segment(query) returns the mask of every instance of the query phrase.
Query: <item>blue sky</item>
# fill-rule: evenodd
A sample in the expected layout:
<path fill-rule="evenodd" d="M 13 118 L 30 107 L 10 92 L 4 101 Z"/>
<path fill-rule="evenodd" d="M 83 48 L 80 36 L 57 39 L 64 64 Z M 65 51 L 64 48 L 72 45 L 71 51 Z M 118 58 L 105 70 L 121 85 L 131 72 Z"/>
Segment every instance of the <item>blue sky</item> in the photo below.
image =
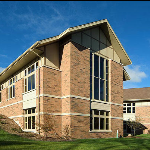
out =
<path fill-rule="evenodd" d="M 109 22 L 116 34 L 126 51 L 132 61 L 132 65 L 126 67 L 126 71 L 127 70 L 132 80 L 124 82 L 124 88 L 133 88 L 150 87 L 150 66 L 149 68 L 150 60 L 150 16 L 149 18 L 150 10 L 150 1 L 131 1 L 122 1 L 118 2 L 110 1 L 107 2 L 103 1 L 93 1 L 95 2 L 89 1 L 85 2 L 79 1 L 56 2 L 42 1 L 22 1 L 24 2 L 14 1 L 15 2 L 8 1 L 6 2 L 0 1 L 0 72 L 5 68 L 11 63 L 27 49 L 33 44 L 37 41 L 43 39 L 60 34 L 62 32 L 68 28 L 74 26 L 91 22 L 103 19 L 108 19 Z"/>

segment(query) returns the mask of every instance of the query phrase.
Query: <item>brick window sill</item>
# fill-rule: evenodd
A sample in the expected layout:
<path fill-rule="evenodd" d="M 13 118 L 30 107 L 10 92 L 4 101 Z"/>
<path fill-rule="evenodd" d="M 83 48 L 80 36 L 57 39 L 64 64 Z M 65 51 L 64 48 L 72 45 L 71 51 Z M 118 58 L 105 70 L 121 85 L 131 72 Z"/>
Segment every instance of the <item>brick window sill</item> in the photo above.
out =
<path fill-rule="evenodd" d="M 88 132 L 93 133 L 104 132 L 112 132 L 112 130 L 92 130 Z"/>

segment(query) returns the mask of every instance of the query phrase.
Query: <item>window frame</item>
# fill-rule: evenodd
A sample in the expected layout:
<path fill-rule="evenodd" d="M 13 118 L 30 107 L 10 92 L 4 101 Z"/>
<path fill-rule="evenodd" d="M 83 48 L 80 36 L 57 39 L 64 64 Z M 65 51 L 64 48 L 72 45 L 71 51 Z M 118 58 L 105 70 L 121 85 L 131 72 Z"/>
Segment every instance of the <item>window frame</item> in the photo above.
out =
<path fill-rule="evenodd" d="M 35 63 L 31 65 L 24 70 L 24 93 L 30 92 L 34 90 L 36 90 L 36 71 L 38 68 L 38 62 L 35 62 Z M 29 91 L 29 80 L 31 77 L 31 88 Z M 32 80 L 33 82 L 32 78 L 34 75 L 34 89 L 33 87 Z"/>
<path fill-rule="evenodd" d="M 89 61 L 93 61 L 90 63 L 92 63 L 90 67 L 91 69 L 90 78 L 92 78 L 92 81 L 90 81 L 92 85 L 92 87 L 91 85 L 92 90 L 90 90 L 91 95 L 91 99 L 94 100 L 102 101 L 106 102 L 109 102 L 110 101 L 109 96 L 110 92 L 109 94 L 109 84 L 110 72 L 109 67 L 110 69 L 109 63 L 109 59 L 108 59 L 105 57 L 99 54 L 95 53 L 94 54 L 91 50 L 90 55 L 93 55 L 91 56 L 90 56 L 90 60 L 91 58 L 93 59 Z M 95 87 L 94 82 L 95 79 L 98 79 L 99 81 L 99 91 L 98 89 L 99 94 L 99 98 L 97 99 L 95 99 L 94 92 L 96 91 L 94 85 Z M 94 71 L 95 64 L 94 66 L 94 56 L 97 55 L 98 57 L 98 69 L 99 67 L 98 74 L 99 74 L 97 78 L 94 74 L 95 69 Z M 103 69 L 104 67 L 103 74 L 104 78 L 103 79 L 99 76 L 101 76 L 100 66 L 100 62 L 101 58 L 104 60 L 104 64 Z M 101 80 L 104 81 L 103 90 L 104 90 L 103 94 L 104 98 L 103 101 L 101 98 L 101 91 L 100 93 L 101 89 L 100 91 L 101 87 L 101 83 L 100 85 Z M 105 71 L 107 70 L 108 72 Z M 92 69 L 91 67 L 92 65 Z"/>
<path fill-rule="evenodd" d="M 17 79 L 15 75 L 13 78 L 12 76 L 12 78 L 8 80 L 8 99 L 12 99 L 15 98 L 15 84 L 17 81 Z"/>
<path fill-rule="evenodd" d="M 23 110 L 24 114 L 24 130 L 36 130 L 36 107 L 32 107 L 34 108 L 25 109 Z M 29 128 L 29 118 L 31 118 L 30 127 L 32 128 Z M 33 122 L 33 116 L 34 118 L 34 125 Z M 31 113 L 28 112 L 31 111 Z M 34 113 L 33 111 L 34 109 Z"/>
<path fill-rule="evenodd" d="M 91 109 L 92 113 L 92 131 L 110 131 L 110 111 L 100 110 L 93 109 L 92 111 Z M 99 122 L 99 128 L 97 129 L 94 128 L 95 124 L 94 120 L 95 121 L 94 117 L 95 118 L 98 118 Z M 103 125 L 104 129 L 101 129 L 101 121 L 100 123 L 101 119 L 104 119 Z M 93 112 L 98 111 L 99 114 L 96 114 Z M 101 114 L 101 112 L 104 112 L 104 115 Z M 106 121 L 108 118 L 108 124 Z M 108 130 L 106 126 L 108 125 Z M 105 114 L 108 113 L 108 115 Z"/>
<path fill-rule="evenodd" d="M 135 114 L 136 109 L 135 104 L 136 103 L 127 103 L 123 103 L 123 114 Z M 131 109 L 131 112 L 128 112 L 128 108 Z M 129 104 L 130 104 L 132 105 L 130 106 Z M 134 109 L 134 113 L 133 111 Z"/>

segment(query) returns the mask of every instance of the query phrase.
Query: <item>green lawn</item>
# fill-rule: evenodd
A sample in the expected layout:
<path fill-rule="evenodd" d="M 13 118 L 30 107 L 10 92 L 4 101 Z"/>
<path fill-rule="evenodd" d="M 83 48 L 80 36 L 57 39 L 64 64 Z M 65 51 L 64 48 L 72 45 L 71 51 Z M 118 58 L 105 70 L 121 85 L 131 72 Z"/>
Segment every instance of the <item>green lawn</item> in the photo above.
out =
<path fill-rule="evenodd" d="M 110 150 L 117 149 L 124 150 L 122 149 L 128 150 L 132 149 L 143 150 L 149 150 L 150 148 L 150 135 L 141 135 L 142 138 L 138 139 L 132 138 L 123 138 L 115 139 L 117 138 L 101 139 L 87 139 L 77 140 L 70 142 L 71 141 L 65 142 L 56 142 L 38 141 L 34 141 L 27 139 L 14 135 L 8 134 L 8 133 L 1 130 L 0 131 L 0 150 L 10 150 L 8 149 L 17 150 L 23 149 L 28 150 Z M 143 138 L 147 138 L 148 139 L 143 139 Z"/>

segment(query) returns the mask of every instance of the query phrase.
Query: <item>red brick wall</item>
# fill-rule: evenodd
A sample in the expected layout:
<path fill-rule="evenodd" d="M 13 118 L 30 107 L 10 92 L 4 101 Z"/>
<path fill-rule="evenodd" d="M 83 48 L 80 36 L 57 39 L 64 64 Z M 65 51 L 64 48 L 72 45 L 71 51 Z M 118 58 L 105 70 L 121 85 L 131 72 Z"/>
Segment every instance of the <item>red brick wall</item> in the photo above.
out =
<path fill-rule="evenodd" d="M 3 107 L 5 108 L 0 108 L 0 114 L 6 115 L 8 117 L 14 116 L 23 115 L 23 104 L 22 102 L 17 104 L 11 105 L 10 105 L 10 104 L 18 102 L 23 100 L 23 98 L 22 94 L 24 91 L 24 79 L 22 79 L 18 81 L 15 84 L 15 97 L 11 99 L 7 100 L 8 98 L 8 88 L 6 88 L 1 91 L 2 95 L 2 102 L 0 103 L 0 107 L 7 106 L 5 105 L 9 105 L 11 106 Z M 23 128 L 23 120 L 20 118 L 16 118 L 13 120 L 20 121 L 18 122 L 22 125 L 21 127 Z"/>

